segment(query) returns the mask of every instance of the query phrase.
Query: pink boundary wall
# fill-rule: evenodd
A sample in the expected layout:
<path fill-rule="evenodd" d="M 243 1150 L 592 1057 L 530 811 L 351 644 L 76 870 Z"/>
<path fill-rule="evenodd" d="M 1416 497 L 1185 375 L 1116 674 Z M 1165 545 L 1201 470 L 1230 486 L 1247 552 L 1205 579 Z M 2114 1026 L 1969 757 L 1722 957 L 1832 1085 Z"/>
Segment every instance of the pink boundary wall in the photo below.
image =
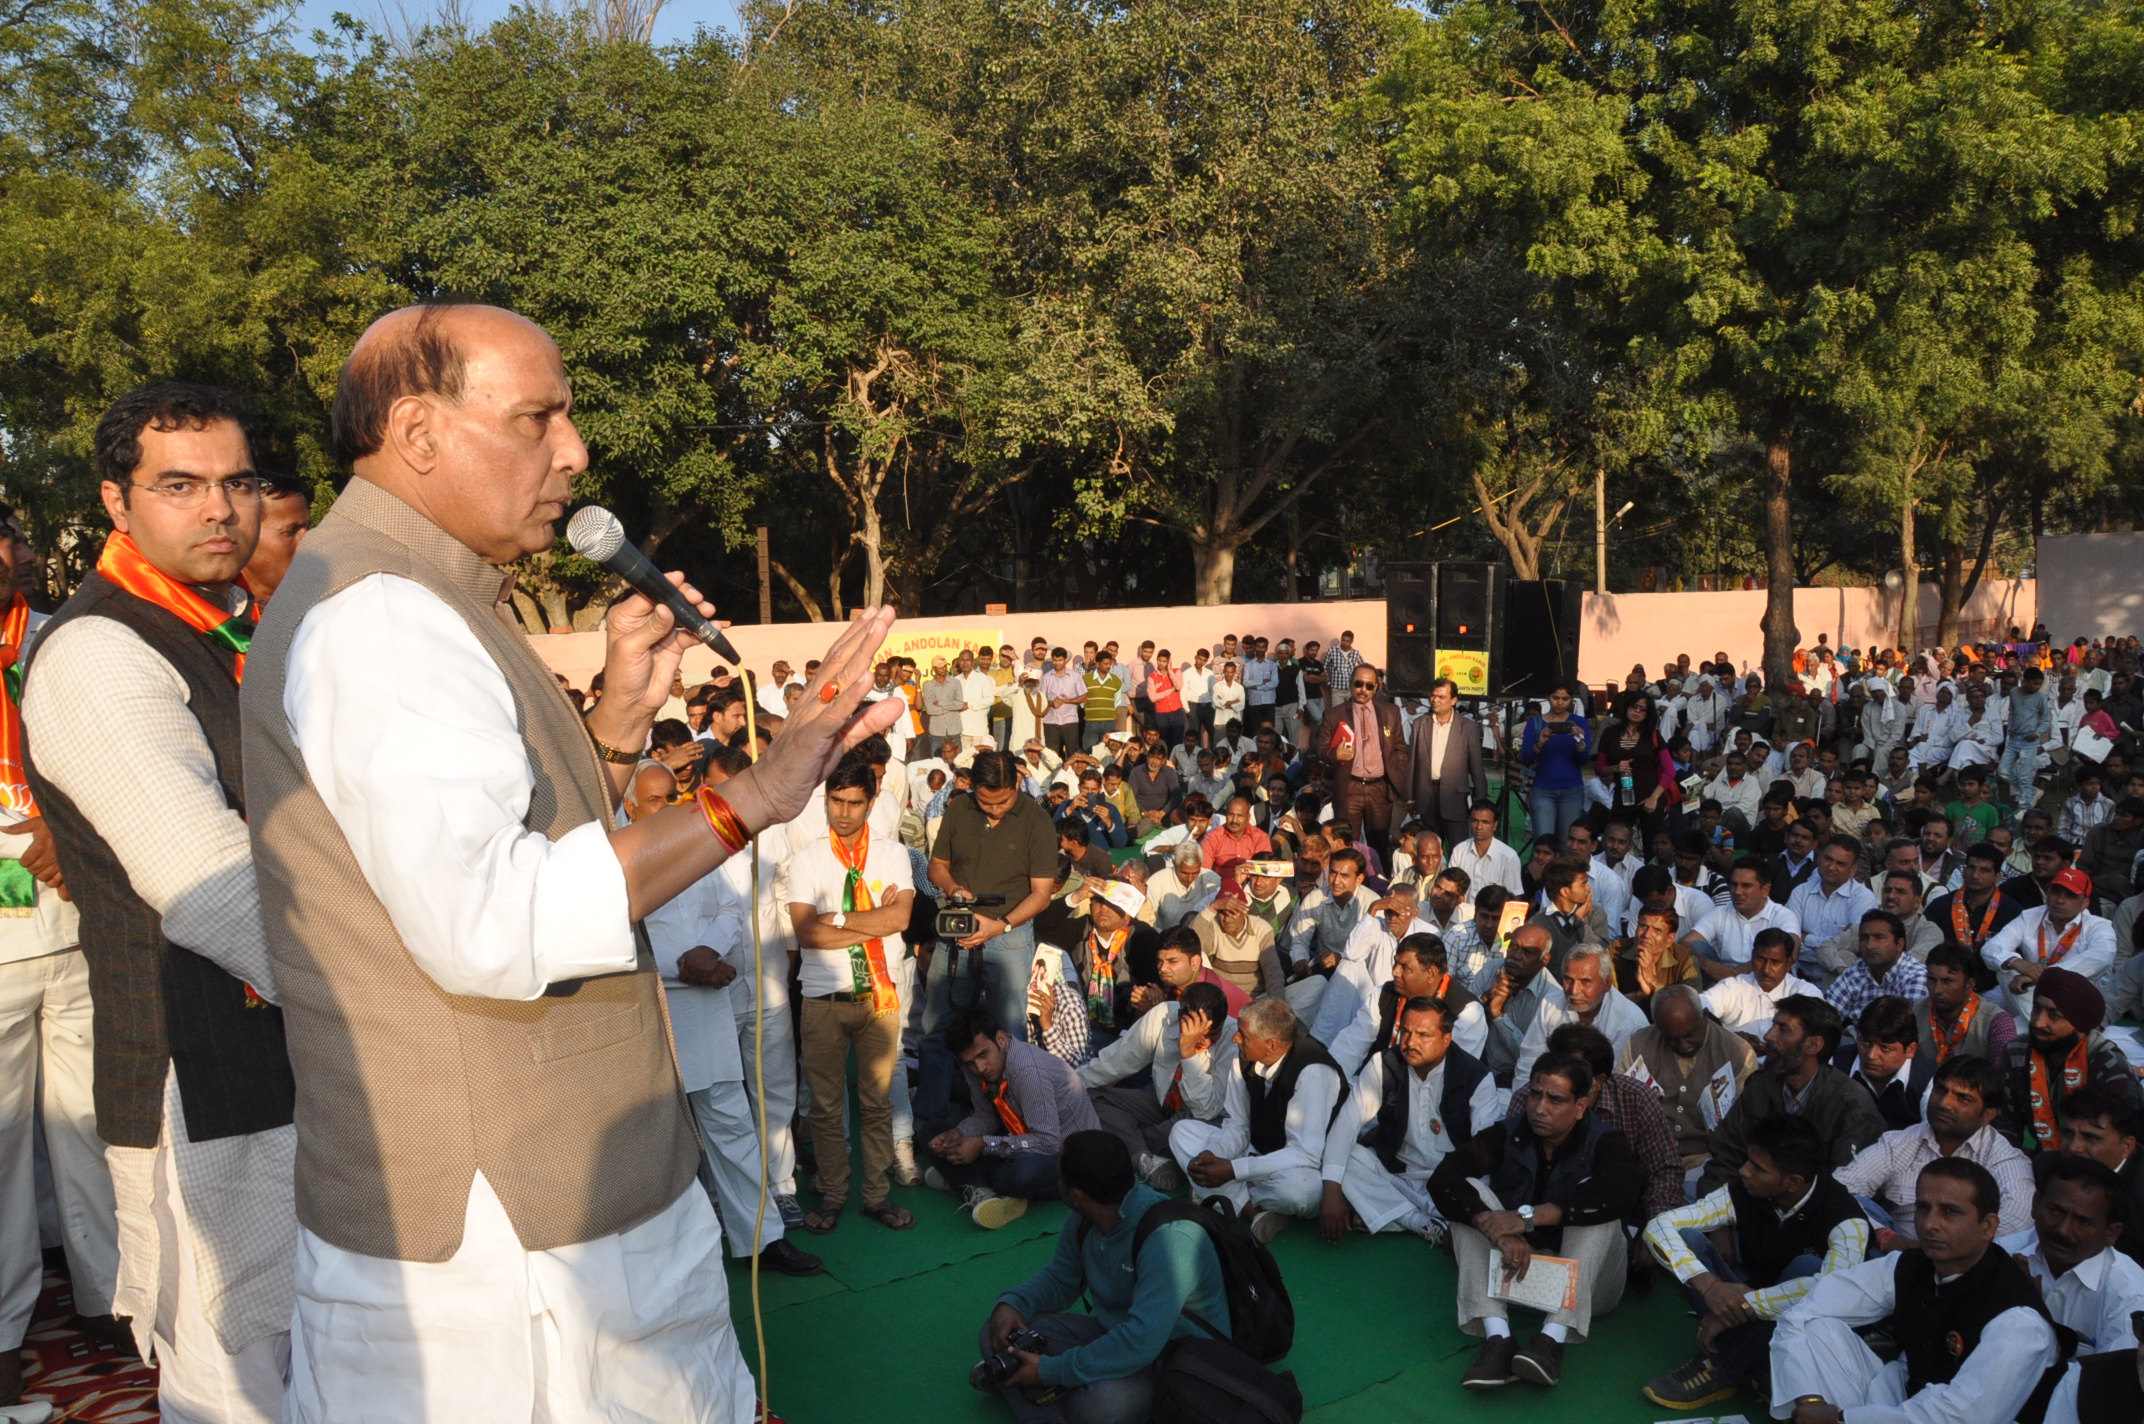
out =
<path fill-rule="evenodd" d="M 1375 664 L 1386 657 L 1383 600 L 1112 609 L 908 619 L 897 625 L 896 638 L 921 642 L 912 652 L 927 669 L 932 643 L 953 648 L 987 635 L 1022 649 L 1037 635 L 1077 651 L 1083 641 L 1116 639 L 1127 653 L 1149 637 L 1181 658 L 1231 632 L 1330 644 L 1344 628 L 1356 632 L 1356 645 Z M 1764 591 L 1586 595 L 1579 671 L 1588 684 L 1619 683 L 1636 661 L 1654 671 L 1683 651 L 1702 661 L 1723 650 L 1743 669 L 1761 660 Z M 1795 591 L 1796 619 L 1806 645 L 1824 631 L 1834 648 L 1893 642 L 1898 597 L 1880 588 L 1806 588 Z M 778 657 L 798 668 L 822 654 L 840 632 L 834 624 L 734 625 L 727 633 L 749 668 L 765 672 Z M 2036 586 L 2031 582 L 1984 581 L 1964 609 L 1964 636 L 1993 636 L 2013 622 L 2028 629 L 2034 617 Z M 593 632 L 542 636 L 531 640 L 547 664 L 583 689 L 602 663 L 602 634 Z M 1932 642 L 1940 600 L 1935 587 L 1923 584 L 1918 610 L 1922 642 Z M 703 680 L 715 658 L 707 649 L 693 649 L 684 660 L 687 682 Z"/>

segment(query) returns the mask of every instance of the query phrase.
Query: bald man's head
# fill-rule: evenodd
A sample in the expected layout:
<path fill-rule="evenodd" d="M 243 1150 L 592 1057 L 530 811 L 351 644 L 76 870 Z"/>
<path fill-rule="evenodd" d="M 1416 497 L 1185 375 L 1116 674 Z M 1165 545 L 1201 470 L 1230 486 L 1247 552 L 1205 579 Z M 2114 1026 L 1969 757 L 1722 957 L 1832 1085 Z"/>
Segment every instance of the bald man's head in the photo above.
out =
<path fill-rule="evenodd" d="M 389 312 L 363 334 L 345 365 L 333 405 L 334 449 L 356 474 L 404 501 L 489 563 L 498 565 L 549 547 L 570 495 L 572 478 L 587 467 L 587 452 L 571 419 L 572 393 L 557 348 L 539 326 L 505 309 L 473 304 L 435 304 Z"/>
<path fill-rule="evenodd" d="M 677 789 L 676 777 L 668 768 L 658 763 L 642 763 L 631 779 L 623 802 L 628 821 L 637 821 L 664 808 Z"/>

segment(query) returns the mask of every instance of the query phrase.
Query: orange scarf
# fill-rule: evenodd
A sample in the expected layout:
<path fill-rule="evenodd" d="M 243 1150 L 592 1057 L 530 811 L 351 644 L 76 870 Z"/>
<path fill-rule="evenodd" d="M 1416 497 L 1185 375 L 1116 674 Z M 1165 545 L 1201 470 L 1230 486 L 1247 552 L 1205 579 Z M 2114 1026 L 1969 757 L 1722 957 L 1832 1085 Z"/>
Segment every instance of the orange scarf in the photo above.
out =
<path fill-rule="evenodd" d="M 1963 890 L 1952 897 L 1951 918 L 1955 939 L 1976 949 L 1984 944 L 2002 899 L 1999 890 L 1993 893 L 1977 928 L 1971 927 Z"/>
<path fill-rule="evenodd" d="M 2081 914 L 2059 938 L 2052 956 L 2048 952 L 2046 936 L 2046 923 L 2044 917 L 2038 929 L 2037 949 L 2041 962 L 2048 965 L 2058 964 L 2075 944 L 2081 930 L 2084 916 Z"/>
<path fill-rule="evenodd" d="M 1008 1136 L 1017 1137 L 1026 1135 L 1027 1129 L 1024 1120 L 1014 1108 L 1009 1099 L 1009 1065 L 1004 1077 L 1000 1078 L 993 1094 L 993 1102 Z"/>
<path fill-rule="evenodd" d="M 1939 1064 L 1945 1061 L 1958 1043 L 1964 1039 L 1973 1024 L 1982 1001 L 1978 993 L 1970 994 L 1967 1004 L 1961 1011 L 1955 1031 L 1947 1031 L 1930 1010 L 1930 1031 L 1937 1047 Z"/>
<path fill-rule="evenodd" d="M 1089 967 L 1087 989 L 1090 1022 L 1100 1028 L 1114 1028 L 1115 965 L 1128 939 L 1129 924 L 1104 940 L 1094 929 L 1088 932 Z"/>
<path fill-rule="evenodd" d="M 2032 1120 L 2032 1137 L 2026 1144 L 2042 1150 L 2054 1150 L 2059 1142 L 2055 1097 L 2051 1090 L 2046 1062 L 2037 1051 L 2027 1050 L 2030 1069 L 2030 1104 Z M 2086 1037 L 2080 1033 L 2066 1057 L 2062 1073 L 2062 1093 L 2066 1095 L 2084 1085 L 2088 1061 Z"/>
<path fill-rule="evenodd" d="M 217 644 L 235 653 L 234 680 L 241 682 L 251 635 L 251 622 L 242 615 L 234 615 L 151 564 L 128 534 L 114 531 L 107 540 L 97 565 L 97 573 L 123 590 L 170 613 Z"/>
<path fill-rule="evenodd" d="M 0 678 L 4 678 L 4 697 L 0 697 L 0 803 L 24 818 L 40 815 L 26 780 L 22 727 L 19 706 L 24 674 L 18 660 L 27 632 L 31 608 L 18 590 L 0 623 Z"/>
<path fill-rule="evenodd" d="M 874 1014 L 899 1010 L 899 996 L 887 970 L 883 939 L 872 938 L 850 948 L 852 987 L 858 995 L 870 993 Z M 863 878 L 863 870 L 868 853 L 870 833 L 867 825 L 859 833 L 855 850 L 851 852 L 837 835 L 829 834 L 836 858 L 846 871 L 842 908 L 844 912 L 867 911 L 875 908 L 869 885 Z"/>

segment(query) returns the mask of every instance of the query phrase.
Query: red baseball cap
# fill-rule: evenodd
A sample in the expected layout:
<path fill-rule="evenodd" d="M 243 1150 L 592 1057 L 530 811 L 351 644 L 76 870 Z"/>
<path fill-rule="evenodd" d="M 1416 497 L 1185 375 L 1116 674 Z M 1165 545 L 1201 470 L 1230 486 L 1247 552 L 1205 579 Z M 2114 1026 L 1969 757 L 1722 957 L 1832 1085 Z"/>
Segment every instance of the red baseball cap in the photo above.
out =
<path fill-rule="evenodd" d="M 2093 890 L 2091 879 L 2086 873 L 2074 867 L 2070 867 L 2058 872 L 2050 882 L 2052 887 L 2058 887 L 2080 896 L 2090 897 Z"/>

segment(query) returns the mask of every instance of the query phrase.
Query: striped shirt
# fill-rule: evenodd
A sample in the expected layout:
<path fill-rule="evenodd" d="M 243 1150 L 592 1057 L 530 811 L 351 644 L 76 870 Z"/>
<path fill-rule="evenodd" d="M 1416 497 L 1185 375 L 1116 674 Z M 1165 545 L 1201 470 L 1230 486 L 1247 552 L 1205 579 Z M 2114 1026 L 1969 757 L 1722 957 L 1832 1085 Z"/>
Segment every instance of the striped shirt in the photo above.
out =
<path fill-rule="evenodd" d="M 1657 1215 L 1645 1228 L 1645 1238 L 1654 1255 L 1685 1285 L 1706 1270 L 1686 1244 L 1681 1232 L 1693 1228 L 1706 1233 L 1735 1223 L 1737 1218 L 1729 1189 L 1723 1187 L 1696 1201 Z M 1828 1235 L 1826 1254 L 1816 1276 L 1791 1278 L 1752 1291 L 1746 1303 L 1759 1320 L 1775 1321 L 1808 1292 L 1822 1275 L 1860 1263 L 1866 1258 L 1870 1235 L 1867 1220 L 1856 1216 L 1838 1222 Z M 1808 1200 L 1807 1195 L 1782 1217 L 1790 1216 Z"/>

